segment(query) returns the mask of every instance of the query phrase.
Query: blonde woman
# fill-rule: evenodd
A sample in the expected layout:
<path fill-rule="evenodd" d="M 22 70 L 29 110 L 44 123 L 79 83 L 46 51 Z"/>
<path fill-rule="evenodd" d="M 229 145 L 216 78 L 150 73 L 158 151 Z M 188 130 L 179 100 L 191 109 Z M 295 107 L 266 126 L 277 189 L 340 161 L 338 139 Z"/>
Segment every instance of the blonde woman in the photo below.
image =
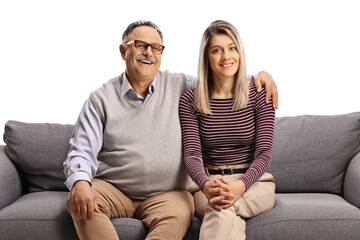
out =
<path fill-rule="evenodd" d="M 270 164 L 272 153 L 275 113 L 271 103 L 265 104 L 265 89 L 258 93 L 254 84 L 247 79 L 244 49 L 239 35 L 235 27 L 226 21 L 215 21 L 204 32 L 201 44 L 198 72 L 198 80 L 196 89 L 192 89 L 184 93 L 180 100 L 180 118 L 182 127 L 185 163 L 186 168 L 193 181 L 191 188 L 195 199 L 196 213 L 203 221 L 200 232 L 200 239 L 245 239 L 245 219 L 253 217 L 273 208 L 275 201 L 275 187 L 273 176 L 266 172 Z"/>

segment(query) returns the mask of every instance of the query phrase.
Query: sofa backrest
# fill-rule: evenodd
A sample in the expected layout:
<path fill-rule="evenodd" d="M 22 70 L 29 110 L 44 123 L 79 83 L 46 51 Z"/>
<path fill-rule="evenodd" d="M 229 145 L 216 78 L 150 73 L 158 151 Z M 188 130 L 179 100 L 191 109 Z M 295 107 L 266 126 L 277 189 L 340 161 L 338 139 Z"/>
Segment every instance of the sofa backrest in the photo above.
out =
<path fill-rule="evenodd" d="M 323 192 L 341 194 L 345 170 L 353 156 L 360 151 L 360 112 L 348 114 L 329 116 L 301 116 L 276 118 L 273 155 L 269 171 L 274 175 L 277 188 L 277 192 Z M 67 190 L 64 184 L 65 178 L 63 171 L 63 162 L 66 158 L 69 147 L 69 142 L 74 126 L 57 124 L 41 123 L 28 123 L 13 121 L 8 121 L 5 126 L 4 140 L 6 144 L 6 152 L 15 165 L 23 172 L 27 183 L 26 187 L 28 192 L 51 190 Z"/>
<path fill-rule="evenodd" d="M 347 114 L 328 116 L 318 116 L 314 115 L 310 116 L 283 117 L 276 119 L 274 140 L 273 155 L 271 164 L 269 170 L 274 176 L 277 189 L 277 192 L 316 192 L 333 193 L 341 195 L 345 170 L 351 160 L 360 150 L 360 112 Z"/>
<path fill-rule="evenodd" d="M 69 142 L 73 129 L 73 125 L 67 125 L 43 123 L 27 123 L 15 121 L 8 121 L 5 126 L 4 140 L 6 144 L 6 152 L 15 165 L 20 169 L 26 182 L 24 192 L 30 192 L 52 190 L 66 191 L 67 189 L 64 184 L 65 178 L 63 171 L 63 161 L 66 159 L 69 148 Z"/>

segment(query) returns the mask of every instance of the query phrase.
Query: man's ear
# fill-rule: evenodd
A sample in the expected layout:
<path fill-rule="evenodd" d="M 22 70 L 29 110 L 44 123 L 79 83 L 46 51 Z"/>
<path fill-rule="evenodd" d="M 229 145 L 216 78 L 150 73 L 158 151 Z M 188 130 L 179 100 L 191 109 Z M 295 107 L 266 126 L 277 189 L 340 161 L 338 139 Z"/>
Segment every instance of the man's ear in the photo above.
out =
<path fill-rule="evenodd" d="M 126 50 L 123 44 L 120 44 L 119 49 L 123 60 L 125 60 L 125 56 Z"/>

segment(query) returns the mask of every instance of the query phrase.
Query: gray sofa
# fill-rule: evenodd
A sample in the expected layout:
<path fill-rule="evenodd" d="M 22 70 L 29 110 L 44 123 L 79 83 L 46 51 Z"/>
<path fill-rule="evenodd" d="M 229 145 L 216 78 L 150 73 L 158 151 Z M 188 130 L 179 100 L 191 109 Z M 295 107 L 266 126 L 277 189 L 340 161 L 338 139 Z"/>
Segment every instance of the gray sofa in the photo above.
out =
<path fill-rule="evenodd" d="M 277 188 L 277 202 L 273 209 L 256 217 L 247 220 L 247 239 L 291 239 L 295 240 L 308 239 L 324 240 L 335 239 L 360 239 L 360 112 L 348 114 L 329 116 L 306 116 L 276 118 L 273 160 L 269 170 L 275 177 Z M 69 146 L 68 141 L 74 126 L 68 125 L 7 121 L 5 128 L 4 139 L 6 146 L 0 146 L 0 239 L 69 239 L 78 239 L 71 218 L 64 207 L 68 192 L 63 183 L 65 179 L 62 170 L 62 162 L 66 157 Z M 111 219 L 121 239 L 144 239 L 148 231 L 142 222 L 136 219 Z M 197 239 L 201 221 L 194 216 L 185 239 Z"/>

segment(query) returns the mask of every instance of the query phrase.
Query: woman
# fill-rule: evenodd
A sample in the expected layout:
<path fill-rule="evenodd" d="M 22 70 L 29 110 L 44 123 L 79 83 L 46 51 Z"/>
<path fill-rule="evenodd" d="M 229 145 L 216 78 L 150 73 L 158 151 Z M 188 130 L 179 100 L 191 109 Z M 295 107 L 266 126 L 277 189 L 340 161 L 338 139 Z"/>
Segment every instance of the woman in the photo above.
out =
<path fill-rule="evenodd" d="M 275 116 L 275 111 L 270 104 L 265 104 L 265 89 L 258 93 L 253 83 L 248 80 L 246 76 L 245 56 L 243 47 L 237 30 L 230 23 L 223 21 L 215 21 L 204 32 L 201 44 L 198 72 L 198 80 L 196 88 L 185 92 L 180 100 L 180 117 L 183 135 L 184 153 L 186 168 L 196 187 L 190 187 L 195 199 L 196 213 L 203 221 L 200 232 L 200 239 L 245 239 L 245 219 L 250 218 L 273 208 L 275 201 L 275 186 L 272 175 L 266 172 L 271 162 Z"/>

